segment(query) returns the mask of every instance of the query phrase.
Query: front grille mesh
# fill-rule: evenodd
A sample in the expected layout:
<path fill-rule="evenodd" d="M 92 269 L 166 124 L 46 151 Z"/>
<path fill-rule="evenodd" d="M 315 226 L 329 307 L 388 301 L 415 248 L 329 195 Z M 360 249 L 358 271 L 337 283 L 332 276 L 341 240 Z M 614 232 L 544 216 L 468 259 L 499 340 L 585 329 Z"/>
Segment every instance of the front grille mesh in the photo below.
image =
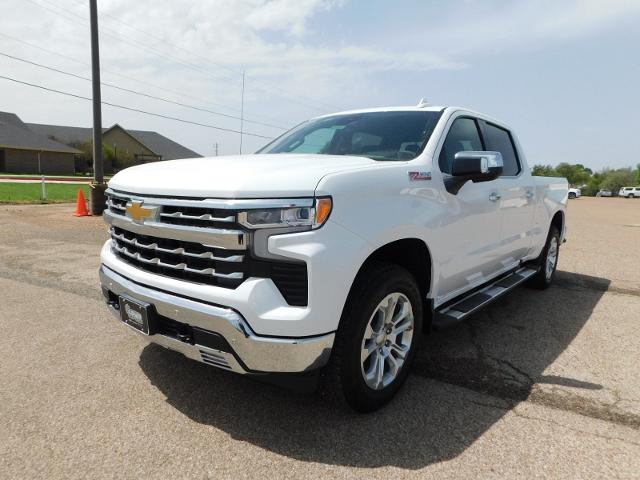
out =
<path fill-rule="evenodd" d="M 244 253 L 225 250 L 219 250 L 196 243 L 141 235 L 116 227 L 111 227 L 111 234 L 114 250 L 121 258 L 147 271 L 185 280 L 229 287 L 237 287 L 245 277 Z"/>
<path fill-rule="evenodd" d="M 306 264 L 294 262 L 266 261 L 252 258 L 248 250 L 229 250 L 210 245 L 142 234 L 130 231 L 123 227 L 111 226 L 110 230 L 113 251 L 118 257 L 142 270 L 186 281 L 202 284 L 214 285 L 226 288 L 236 288 L 250 277 L 267 278 L 271 279 L 289 305 L 296 306 L 306 306 L 308 301 L 308 281 Z M 149 199 L 150 204 L 162 206 L 156 222 L 183 226 L 201 230 L 205 227 L 213 228 L 242 229 L 236 222 L 236 212 L 232 210 L 166 205 L 162 204 L 162 199 Z M 126 216 L 127 198 L 110 194 L 107 201 L 109 212 L 115 215 Z"/>

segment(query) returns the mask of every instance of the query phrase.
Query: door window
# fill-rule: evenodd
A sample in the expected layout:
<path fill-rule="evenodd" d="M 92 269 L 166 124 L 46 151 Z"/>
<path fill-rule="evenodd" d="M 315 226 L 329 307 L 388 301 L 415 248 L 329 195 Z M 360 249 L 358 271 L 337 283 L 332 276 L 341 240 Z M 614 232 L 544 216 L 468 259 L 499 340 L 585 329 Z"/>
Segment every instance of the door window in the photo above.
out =
<path fill-rule="evenodd" d="M 473 118 L 460 117 L 453 122 L 446 137 L 439 156 L 439 166 L 442 173 L 451 174 L 453 161 L 455 154 L 462 151 L 480 151 L 484 150 L 476 122 Z"/>
<path fill-rule="evenodd" d="M 483 133 L 487 151 L 497 151 L 501 153 L 504 163 L 503 176 L 516 176 L 520 171 L 520 167 L 516 151 L 509 131 L 488 123 L 484 123 Z"/>

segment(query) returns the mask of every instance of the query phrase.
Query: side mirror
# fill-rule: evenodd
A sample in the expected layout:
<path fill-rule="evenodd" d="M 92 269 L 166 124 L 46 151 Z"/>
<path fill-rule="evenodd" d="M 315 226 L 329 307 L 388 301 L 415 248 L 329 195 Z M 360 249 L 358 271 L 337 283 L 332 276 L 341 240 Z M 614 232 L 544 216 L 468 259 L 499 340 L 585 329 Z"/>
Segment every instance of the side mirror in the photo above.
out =
<path fill-rule="evenodd" d="M 445 185 L 448 191 L 453 194 L 457 194 L 459 190 L 467 181 L 478 182 L 484 182 L 493 180 L 497 178 L 502 174 L 504 165 L 501 153 L 493 151 L 463 151 L 455 154 L 453 163 L 451 176 L 445 177 Z"/>

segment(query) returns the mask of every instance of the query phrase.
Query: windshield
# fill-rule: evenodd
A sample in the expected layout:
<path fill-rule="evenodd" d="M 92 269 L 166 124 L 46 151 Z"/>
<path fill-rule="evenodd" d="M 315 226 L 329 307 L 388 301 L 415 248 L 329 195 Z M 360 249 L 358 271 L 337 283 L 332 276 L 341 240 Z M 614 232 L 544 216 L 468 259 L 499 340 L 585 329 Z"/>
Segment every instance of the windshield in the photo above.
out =
<path fill-rule="evenodd" d="M 441 115 L 441 112 L 425 111 L 386 111 L 338 115 L 311 120 L 302 124 L 273 141 L 256 153 L 296 153 L 363 156 L 376 160 L 411 160 L 421 153 Z"/>

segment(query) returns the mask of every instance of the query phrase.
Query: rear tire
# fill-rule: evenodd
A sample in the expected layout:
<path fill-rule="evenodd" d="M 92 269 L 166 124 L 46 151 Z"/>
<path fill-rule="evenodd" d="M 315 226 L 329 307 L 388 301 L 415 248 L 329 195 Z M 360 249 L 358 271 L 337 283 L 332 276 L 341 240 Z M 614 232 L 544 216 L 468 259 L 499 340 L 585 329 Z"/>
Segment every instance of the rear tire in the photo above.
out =
<path fill-rule="evenodd" d="M 320 385 L 321 393 L 329 400 L 349 407 L 359 412 L 371 412 L 380 408 L 390 401 L 406 380 L 413 361 L 422 329 L 423 309 L 420 291 L 414 278 L 407 270 L 394 264 L 373 261 L 358 275 L 344 309 L 329 363 L 323 370 Z"/>
<path fill-rule="evenodd" d="M 551 226 L 546 243 L 537 262 L 538 268 L 538 272 L 528 281 L 527 285 L 533 288 L 542 290 L 548 288 L 553 282 L 559 257 L 560 241 L 560 234 L 556 226 Z"/>

